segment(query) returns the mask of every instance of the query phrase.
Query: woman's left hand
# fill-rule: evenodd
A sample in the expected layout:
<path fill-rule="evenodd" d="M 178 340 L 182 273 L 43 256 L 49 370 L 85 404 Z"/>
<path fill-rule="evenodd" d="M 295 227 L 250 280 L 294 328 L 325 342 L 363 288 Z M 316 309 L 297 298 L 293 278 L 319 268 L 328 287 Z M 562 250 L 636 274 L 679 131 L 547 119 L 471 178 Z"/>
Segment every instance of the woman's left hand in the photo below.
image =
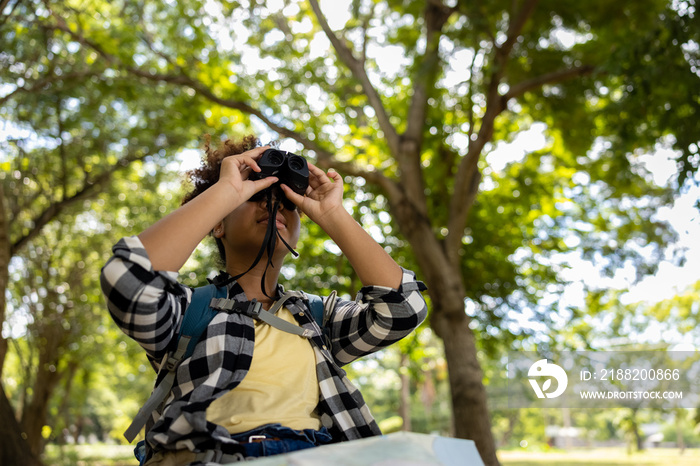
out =
<path fill-rule="evenodd" d="M 343 196 L 343 181 L 341 175 L 332 169 L 326 172 L 312 164 L 308 162 L 309 172 L 309 184 L 305 196 L 300 195 L 296 193 L 290 188 L 283 184 L 282 188 L 287 198 L 293 202 L 297 207 L 313 221 L 323 227 L 323 223 L 337 213 L 343 213 L 347 214 L 342 204 Z"/>

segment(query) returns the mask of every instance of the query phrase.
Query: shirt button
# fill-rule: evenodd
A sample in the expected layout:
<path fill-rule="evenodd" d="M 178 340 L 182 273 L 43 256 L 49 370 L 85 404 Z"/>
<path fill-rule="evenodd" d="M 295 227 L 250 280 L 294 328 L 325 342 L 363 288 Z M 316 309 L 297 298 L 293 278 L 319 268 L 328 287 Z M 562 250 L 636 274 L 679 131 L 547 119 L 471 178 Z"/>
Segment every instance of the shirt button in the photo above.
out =
<path fill-rule="evenodd" d="M 326 345 L 322 345 L 322 349 L 324 350 L 328 350 L 327 349 Z"/>
<path fill-rule="evenodd" d="M 304 316 L 305 315 L 303 311 L 300 311 L 299 314 L 300 316 Z"/>

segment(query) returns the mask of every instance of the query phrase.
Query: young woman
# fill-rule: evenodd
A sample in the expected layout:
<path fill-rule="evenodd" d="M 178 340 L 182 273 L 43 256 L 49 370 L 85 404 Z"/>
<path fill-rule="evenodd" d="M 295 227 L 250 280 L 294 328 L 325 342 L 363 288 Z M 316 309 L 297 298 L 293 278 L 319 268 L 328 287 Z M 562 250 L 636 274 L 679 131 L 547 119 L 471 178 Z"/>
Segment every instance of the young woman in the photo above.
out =
<path fill-rule="evenodd" d="M 342 206 L 343 184 L 340 174 L 309 165 L 309 187 L 302 196 L 283 184 L 281 188 L 288 202 L 281 203 L 275 217 L 270 219 L 269 196 L 255 202 L 256 195 L 279 181 L 275 176 L 253 180 L 249 174 L 262 171 L 257 163 L 267 147 L 257 147 L 257 139 L 251 135 L 239 142 L 227 141 L 215 151 L 207 145 L 207 157 L 200 168 L 189 174 L 195 186 L 181 207 L 136 236 L 121 239 L 113 248 L 114 255 L 103 268 L 101 281 L 111 315 L 123 331 L 142 346 L 156 369 L 176 344 L 179 329 L 194 290 L 177 282 L 177 273 L 197 246 L 209 233 L 216 239 L 226 270 L 212 282 L 226 288 L 227 297 L 238 302 L 257 300 L 268 310 L 285 290 L 278 284 L 279 272 L 290 249 L 279 241 L 271 254 L 246 272 L 257 257 L 270 222 L 274 222 L 280 238 L 294 249 L 300 233 L 300 212 L 319 225 L 340 248 L 364 284 L 355 301 L 326 297 L 326 308 L 333 309 L 327 321 L 328 340 L 312 317 L 305 292 L 285 301 L 277 316 L 308 331 L 304 336 L 287 333 L 244 314 L 220 312 L 211 320 L 192 354 L 177 369 L 173 388 L 161 409 L 156 412 L 146 427 L 147 465 L 175 465 L 202 462 L 229 462 L 381 434 L 358 390 L 348 380 L 340 366 L 394 343 L 408 334 L 424 320 L 427 310 L 421 293 L 425 288 L 412 272 L 402 269 L 354 220 Z"/>

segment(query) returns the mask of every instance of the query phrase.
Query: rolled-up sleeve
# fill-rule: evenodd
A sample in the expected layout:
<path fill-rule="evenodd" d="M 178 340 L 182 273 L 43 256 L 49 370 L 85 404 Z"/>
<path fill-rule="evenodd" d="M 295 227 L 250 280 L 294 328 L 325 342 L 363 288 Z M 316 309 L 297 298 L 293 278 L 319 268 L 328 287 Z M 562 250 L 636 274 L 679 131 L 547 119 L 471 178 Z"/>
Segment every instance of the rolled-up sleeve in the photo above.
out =
<path fill-rule="evenodd" d="M 341 365 L 347 364 L 362 356 L 375 352 L 398 341 L 409 334 L 423 322 L 427 314 L 427 306 L 421 292 L 426 290 L 425 284 L 417 280 L 413 272 L 403 269 L 402 282 L 398 289 L 375 286 L 368 286 L 361 289 L 355 301 L 351 301 L 338 299 L 330 321 L 332 352 L 337 363 Z"/>
<path fill-rule="evenodd" d="M 141 345 L 153 361 L 160 361 L 167 350 L 170 342 L 175 334 L 190 295 L 187 288 L 177 282 L 177 273 L 155 271 L 139 238 L 135 236 L 121 239 L 113 248 L 113 255 L 103 267 L 100 278 L 102 290 L 105 296 L 110 314 L 121 330 Z"/>

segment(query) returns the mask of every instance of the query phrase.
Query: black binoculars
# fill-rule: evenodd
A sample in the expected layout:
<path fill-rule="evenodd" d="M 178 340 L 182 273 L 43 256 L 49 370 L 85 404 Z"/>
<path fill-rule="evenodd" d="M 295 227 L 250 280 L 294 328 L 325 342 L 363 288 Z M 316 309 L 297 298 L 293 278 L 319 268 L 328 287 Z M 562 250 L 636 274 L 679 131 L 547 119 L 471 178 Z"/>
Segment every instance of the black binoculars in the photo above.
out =
<path fill-rule="evenodd" d="M 285 208 L 290 209 L 295 208 L 295 205 L 284 196 L 278 185 L 284 184 L 290 187 L 296 193 L 302 195 L 306 192 L 308 185 L 309 172 L 307 161 L 301 156 L 288 152 L 275 149 L 267 149 L 257 162 L 262 171 L 258 172 L 252 172 L 250 176 L 250 180 L 257 180 L 272 176 L 278 177 L 279 181 L 269 188 L 259 192 L 252 196 L 250 200 L 256 202 L 266 198 L 268 190 L 272 190 L 281 200 Z"/>

